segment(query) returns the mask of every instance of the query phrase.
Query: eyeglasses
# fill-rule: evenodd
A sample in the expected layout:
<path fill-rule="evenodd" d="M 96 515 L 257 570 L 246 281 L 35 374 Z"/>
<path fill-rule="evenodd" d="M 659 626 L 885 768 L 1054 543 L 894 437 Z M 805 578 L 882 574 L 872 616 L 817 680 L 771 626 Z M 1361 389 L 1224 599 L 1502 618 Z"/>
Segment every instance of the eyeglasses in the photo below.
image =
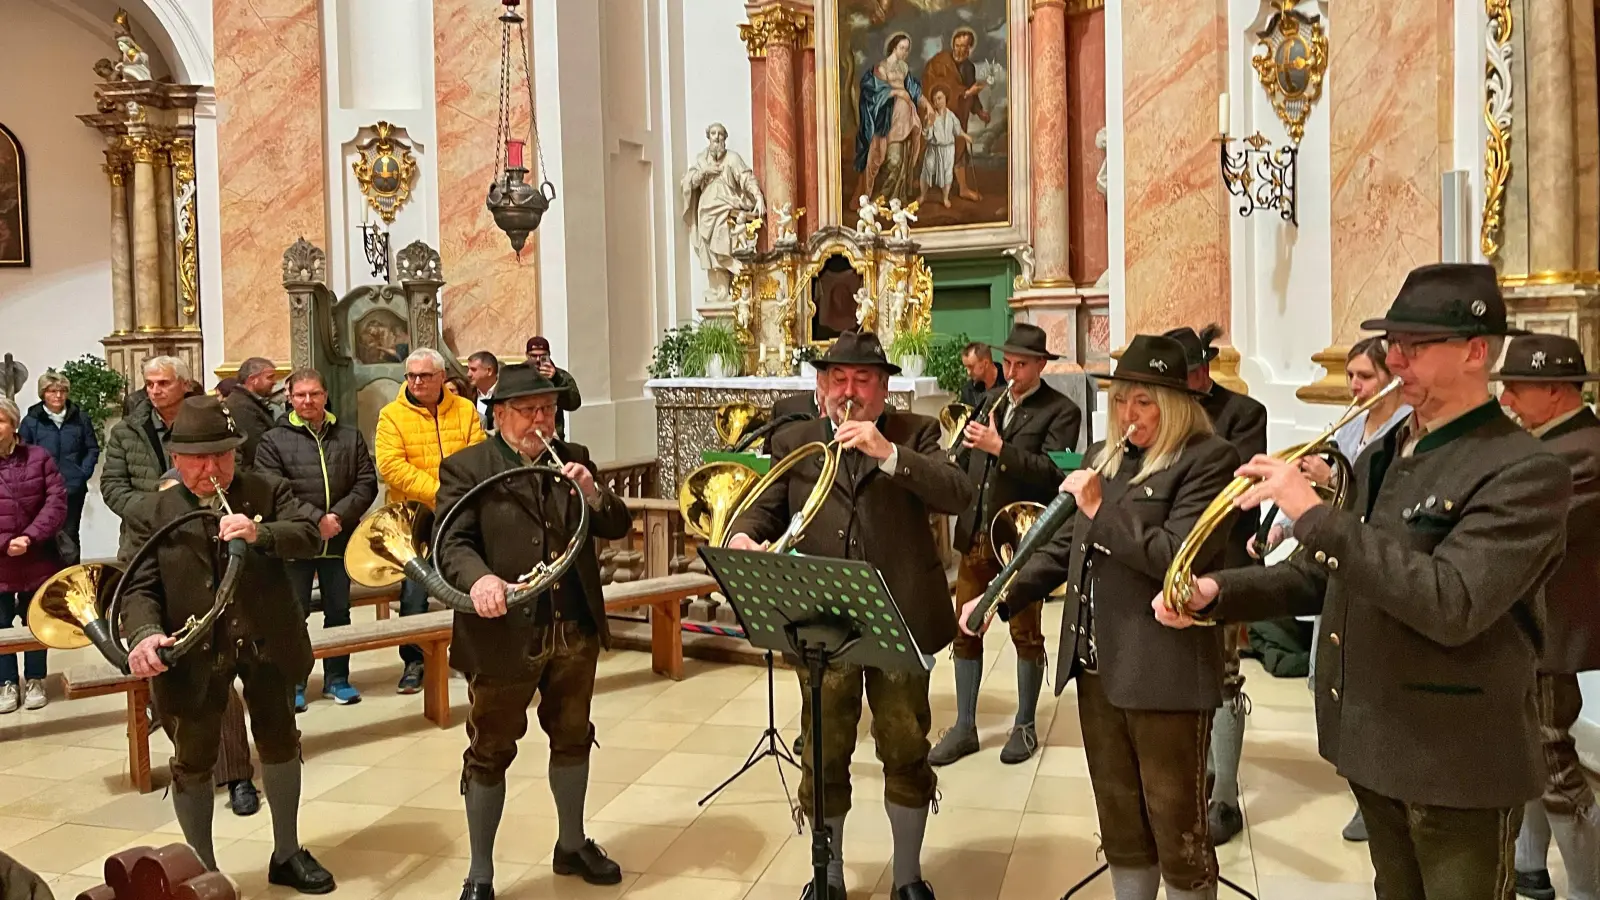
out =
<path fill-rule="evenodd" d="M 1404 357 L 1408 359 L 1414 359 L 1420 350 L 1428 346 L 1459 341 L 1467 339 L 1457 335 L 1446 335 L 1437 337 L 1423 338 L 1398 338 L 1391 336 L 1386 339 L 1388 346 L 1397 351 Z"/>
<path fill-rule="evenodd" d="M 414 373 L 408 372 L 405 375 L 406 381 L 419 382 L 439 377 L 444 373 L 440 372 Z"/>
<path fill-rule="evenodd" d="M 512 405 L 508 403 L 507 408 L 520 414 L 532 417 L 542 415 L 554 416 L 557 408 L 556 404 L 545 404 L 525 406 Z"/>

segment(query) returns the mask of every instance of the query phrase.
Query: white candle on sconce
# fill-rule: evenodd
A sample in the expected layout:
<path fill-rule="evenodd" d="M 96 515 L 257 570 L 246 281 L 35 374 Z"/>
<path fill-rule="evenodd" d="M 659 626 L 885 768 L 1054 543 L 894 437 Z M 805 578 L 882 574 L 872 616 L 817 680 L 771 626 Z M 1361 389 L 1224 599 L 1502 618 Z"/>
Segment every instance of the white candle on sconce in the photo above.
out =
<path fill-rule="evenodd" d="M 1219 95 L 1218 108 L 1218 135 L 1225 136 L 1229 134 L 1230 124 L 1230 99 L 1228 93 L 1224 92 Z"/>
<path fill-rule="evenodd" d="M 763 344 L 759 348 L 758 361 L 764 364 L 767 351 L 767 346 Z"/>

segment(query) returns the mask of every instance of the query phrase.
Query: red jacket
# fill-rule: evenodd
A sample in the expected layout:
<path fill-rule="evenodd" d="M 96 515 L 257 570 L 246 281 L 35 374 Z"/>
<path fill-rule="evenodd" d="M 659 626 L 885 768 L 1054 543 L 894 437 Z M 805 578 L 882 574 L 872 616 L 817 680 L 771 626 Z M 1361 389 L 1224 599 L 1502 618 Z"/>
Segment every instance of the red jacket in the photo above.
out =
<path fill-rule="evenodd" d="M 41 447 L 18 443 L 10 455 L 0 459 L 0 592 L 31 592 L 62 568 L 54 538 L 65 522 L 67 505 L 65 483 L 49 453 Z M 19 556 L 9 556 L 7 549 L 11 541 L 21 535 L 30 538 L 29 550 Z"/>

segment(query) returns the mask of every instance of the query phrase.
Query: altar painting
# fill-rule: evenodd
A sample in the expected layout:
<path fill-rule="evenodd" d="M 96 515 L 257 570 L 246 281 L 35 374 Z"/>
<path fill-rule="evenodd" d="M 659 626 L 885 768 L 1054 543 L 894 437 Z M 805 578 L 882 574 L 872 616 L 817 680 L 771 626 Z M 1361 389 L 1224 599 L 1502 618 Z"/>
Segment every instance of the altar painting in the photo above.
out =
<path fill-rule="evenodd" d="M 1013 192 L 1011 126 L 1013 106 L 1011 4 L 1008 0 L 837 0 L 833 5 L 838 71 L 836 108 L 839 155 L 838 209 L 854 210 L 861 195 L 919 204 L 917 230 L 1004 226 L 1011 218 Z"/>

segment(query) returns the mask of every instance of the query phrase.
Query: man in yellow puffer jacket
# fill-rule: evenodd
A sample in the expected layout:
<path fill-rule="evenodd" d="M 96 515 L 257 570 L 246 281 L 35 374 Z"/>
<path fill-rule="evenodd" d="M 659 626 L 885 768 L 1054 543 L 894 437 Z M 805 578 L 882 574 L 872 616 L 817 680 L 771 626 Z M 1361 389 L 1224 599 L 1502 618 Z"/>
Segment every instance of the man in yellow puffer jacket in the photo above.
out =
<path fill-rule="evenodd" d="M 432 509 L 439 486 L 438 471 L 444 458 L 486 439 L 474 404 L 445 390 L 445 359 L 436 350 L 423 348 L 413 351 L 406 360 L 406 383 L 395 400 L 381 409 L 375 439 L 377 473 L 388 489 L 388 502 L 415 500 Z M 425 667 L 420 647 L 405 644 L 400 651 L 405 667 L 397 688 L 399 693 L 409 694 L 421 691 Z M 425 589 L 409 580 L 401 583 L 400 616 L 425 612 L 429 606 Z"/>

